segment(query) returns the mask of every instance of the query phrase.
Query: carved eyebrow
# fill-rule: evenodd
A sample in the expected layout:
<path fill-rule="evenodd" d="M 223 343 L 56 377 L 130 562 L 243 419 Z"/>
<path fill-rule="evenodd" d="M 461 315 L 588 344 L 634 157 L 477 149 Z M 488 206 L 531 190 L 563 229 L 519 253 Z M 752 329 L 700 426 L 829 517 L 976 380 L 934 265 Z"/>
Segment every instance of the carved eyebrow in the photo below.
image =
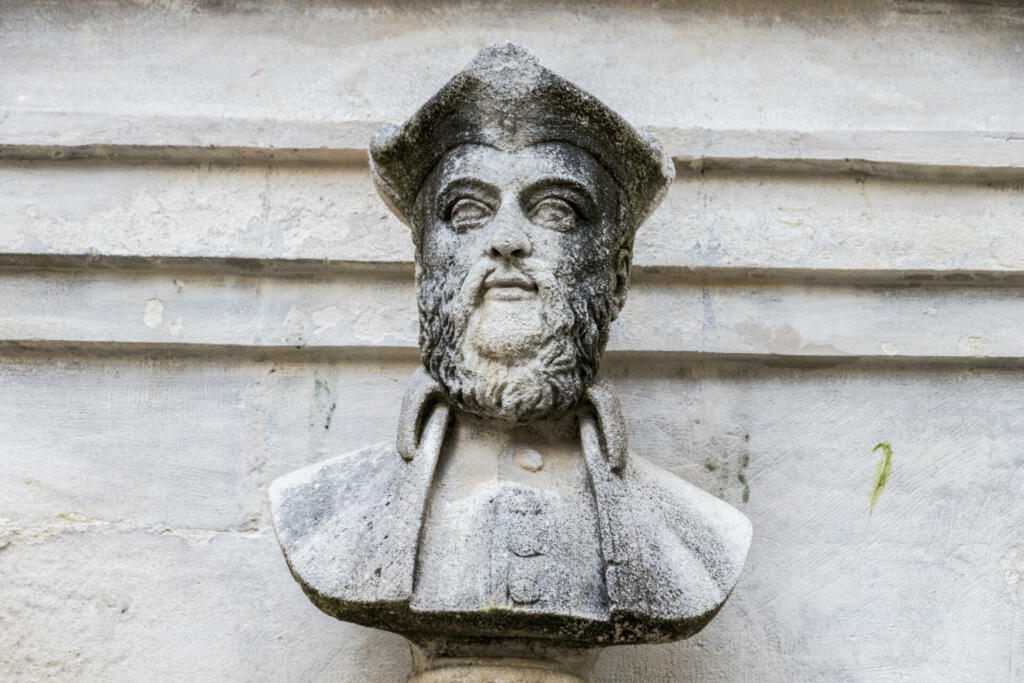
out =
<path fill-rule="evenodd" d="M 535 182 L 523 189 L 520 193 L 520 200 L 526 209 L 532 204 L 535 197 L 547 193 L 558 195 L 562 194 L 579 209 L 585 219 L 590 219 L 596 214 L 597 206 L 597 200 L 590 188 L 572 177 L 548 177 Z"/>
<path fill-rule="evenodd" d="M 457 177 L 446 183 L 438 193 L 436 206 L 439 211 L 446 212 L 453 200 L 460 195 L 467 194 L 478 200 L 483 202 L 494 208 L 495 199 L 499 194 L 498 189 L 494 186 L 472 177 Z"/>

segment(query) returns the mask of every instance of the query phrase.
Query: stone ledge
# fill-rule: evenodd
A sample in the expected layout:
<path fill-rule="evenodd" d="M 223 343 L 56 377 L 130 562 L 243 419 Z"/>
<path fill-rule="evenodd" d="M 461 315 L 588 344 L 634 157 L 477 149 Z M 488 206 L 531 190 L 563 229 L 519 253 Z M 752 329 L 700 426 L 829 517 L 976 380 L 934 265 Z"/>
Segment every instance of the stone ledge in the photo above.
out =
<path fill-rule="evenodd" d="M 383 280 L 411 280 L 414 276 L 414 263 L 406 260 L 387 261 L 227 256 L 173 256 L 157 254 L 50 253 L 46 252 L 0 253 L 0 267 L 7 271 L 62 271 L 67 272 L 110 271 L 152 273 L 166 272 L 195 276 L 230 275 L 283 278 L 308 278 L 371 277 Z M 882 268 L 806 268 L 645 264 L 636 262 L 631 269 L 631 282 L 666 281 L 682 284 L 730 284 L 775 285 L 785 284 L 875 286 L 941 286 L 965 287 L 978 286 L 1015 287 L 1024 286 L 1024 270 L 1002 270 Z"/>
<path fill-rule="evenodd" d="M 11 345 L 150 345 L 153 350 L 179 348 L 323 349 L 325 354 L 348 354 L 347 349 L 416 349 L 417 323 L 414 283 L 410 273 L 377 273 L 363 269 L 306 277 L 173 270 L 28 270 L 9 268 L 0 277 L 0 297 L 6 302 L 0 321 L 0 339 Z M 1024 359 L 1024 302 L 1019 295 L 1020 283 L 999 282 L 961 287 L 953 283 L 813 283 L 779 280 L 673 278 L 648 274 L 635 280 L 621 318 L 612 325 L 608 349 L 616 352 L 812 358 L 884 357 L 896 362 L 906 358 Z"/>
<path fill-rule="evenodd" d="M 47 160 L 112 159 L 141 162 L 261 162 L 270 161 L 341 164 L 366 164 L 366 145 L 384 121 L 338 121 L 320 122 L 261 119 L 158 116 L 139 117 L 122 115 L 27 111 L 7 114 L 0 137 L 0 160 Z M 680 170 L 724 169 L 755 172 L 852 173 L 883 177 L 986 181 L 1024 179 L 1024 134 L 1012 132 L 848 130 L 817 131 L 766 130 L 723 130 L 640 126 L 660 138 Z"/>

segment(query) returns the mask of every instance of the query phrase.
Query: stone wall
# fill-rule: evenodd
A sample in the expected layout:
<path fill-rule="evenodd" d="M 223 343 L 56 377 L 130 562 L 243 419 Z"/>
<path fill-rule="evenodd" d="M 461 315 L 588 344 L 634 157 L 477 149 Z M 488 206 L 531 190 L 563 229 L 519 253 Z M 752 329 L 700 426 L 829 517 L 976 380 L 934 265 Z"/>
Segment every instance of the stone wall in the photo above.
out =
<path fill-rule="evenodd" d="M 620 389 L 635 451 L 744 509 L 756 528 L 749 562 L 735 594 L 705 632 L 684 643 L 608 650 L 598 665 L 597 681 L 672 680 L 1023 680 L 1024 664 L 1024 10 L 1018 2 L 913 2 L 483 3 L 11 2 L 0 7 L 0 673 L 4 680 L 181 680 L 398 681 L 409 671 L 409 654 L 401 638 L 333 621 L 316 610 L 292 581 L 269 527 L 264 490 L 273 477 L 310 462 L 393 436 L 400 397 L 417 360 L 410 239 L 372 190 L 364 148 L 379 123 L 404 119 L 484 44 L 511 39 L 666 142 L 679 176 L 667 200 L 638 235 L 631 300 L 614 330 L 603 372 Z M 891 474 L 869 515 L 880 457 L 891 446 Z"/>

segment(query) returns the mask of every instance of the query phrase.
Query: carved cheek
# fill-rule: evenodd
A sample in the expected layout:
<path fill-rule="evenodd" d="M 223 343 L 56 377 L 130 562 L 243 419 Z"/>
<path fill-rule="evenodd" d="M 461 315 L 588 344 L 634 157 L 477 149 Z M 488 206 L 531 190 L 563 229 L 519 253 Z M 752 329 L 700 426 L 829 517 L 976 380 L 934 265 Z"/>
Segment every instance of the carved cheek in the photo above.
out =
<path fill-rule="evenodd" d="M 450 265 L 468 266 L 480 258 L 486 250 L 486 230 L 480 229 L 476 229 L 458 233 L 452 232 L 449 237 L 448 246 L 449 253 L 445 255 Z"/>
<path fill-rule="evenodd" d="M 442 268 L 450 261 L 453 251 L 457 250 L 458 245 L 452 243 L 452 236 L 445 226 L 436 223 L 429 226 L 423 236 L 423 265 L 430 269 Z"/>
<path fill-rule="evenodd" d="M 592 233 L 590 226 L 581 226 L 581 229 L 566 235 L 562 249 L 565 254 L 564 258 L 572 270 L 579 271 L 591 272 L 596 268 L 600 267 L 600 251 L 599 244 Z"/>
<path fill-rule="evenodd" d="M 565 245 L 563 239 L 564 235 L 547 229 L 538 227 L 524 219 L 521 223 L 521 230 L 529 242 L 530 250 L 530 260 L 546 262 L 552 268 L 565 259 Z"/>

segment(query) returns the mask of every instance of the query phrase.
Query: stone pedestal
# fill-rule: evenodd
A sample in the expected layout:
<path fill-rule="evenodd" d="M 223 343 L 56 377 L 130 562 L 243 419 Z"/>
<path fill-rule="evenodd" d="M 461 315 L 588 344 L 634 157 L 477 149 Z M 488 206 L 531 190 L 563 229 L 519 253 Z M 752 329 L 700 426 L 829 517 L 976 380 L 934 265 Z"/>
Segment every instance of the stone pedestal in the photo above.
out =
<path fill-rule="evenodd" d="M 432 669 L 411 675 L 408 681 L 412 683 L 586 683 L 589 679 L 549 668 L 541 663 L 524 660 L 466 660 L 462 662 L 454 662 L 440 668 Z"/>
<path fill-rule="evenodd" d="M 596 649 L 579 650 L 549 647 L 530 642 L 495 641 L 479 643 L 432 642 L 421 646 L 412 643 L 413 672 L 408 680 L 412 683 L 584 683 L 589 681 L 600 650 Z"/>

